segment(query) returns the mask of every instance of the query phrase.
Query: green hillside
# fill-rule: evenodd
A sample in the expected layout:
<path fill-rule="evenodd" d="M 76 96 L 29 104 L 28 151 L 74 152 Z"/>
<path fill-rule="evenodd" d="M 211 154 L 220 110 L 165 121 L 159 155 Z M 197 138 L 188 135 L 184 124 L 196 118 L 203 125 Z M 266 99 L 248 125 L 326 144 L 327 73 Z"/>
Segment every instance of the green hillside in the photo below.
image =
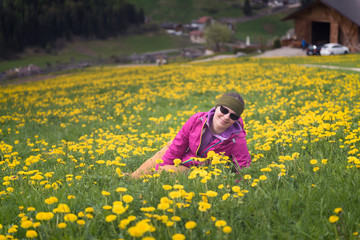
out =
<path fill-rule="evenodd" d="M 285 35 L 288 30 L 294 27 L 293 21 L 282 21 L 281 19 L 288 15 L 293 10 L 289 10 L 284 12 L 270 15 L 266 16 L 247 22 L 238 23 L 236 26 L 235 38 L 239 40 L 245 41 L 246 36 L 250 36 L 251 42 L 256 42 L 260 43 L 261 42 L 266 43 L 272 40 L 276 37 L 280 38 Z"/>
<path fill-rule="evenodd" d="M 225 1 L 203 0 L 128 0 L 128 2 L 135 4 L 138 8 L 143 8 L 145 13 L 146 17 L 159 22 L 167 21 L 176 22 L 181 22 L 185 23 L 197 18 L 200 16 L 212 16 L 216 18 L 227 17 L 243 17 L 243 0 L 229 0 Z"/>

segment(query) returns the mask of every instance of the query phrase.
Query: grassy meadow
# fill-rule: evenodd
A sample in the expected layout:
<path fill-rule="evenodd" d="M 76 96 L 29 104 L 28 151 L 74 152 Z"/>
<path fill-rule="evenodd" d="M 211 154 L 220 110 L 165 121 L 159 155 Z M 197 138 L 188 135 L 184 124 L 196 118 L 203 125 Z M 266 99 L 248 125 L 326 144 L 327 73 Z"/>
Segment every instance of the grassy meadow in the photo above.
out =
<path fill-rule="evenodd" d="M 360 159 L 360 75 L 356 72 L 309 68 L 299 65 L 305 58 L 238 58 L 213 62 L 142 67 L 97 67 L 66 74 L 45 80 L 14 85 L 0 86 L 0 239 L 253 239 L 360 239 Z M 212 108 L 217 97 L 232 91 L 240 93 L 247 103 L 243 116 L 252 165 L 237 174 L 231 171 L 226 157 L 210 153 L 204 160 L 210 163 L 190 170 L 187 174 L 155 173 L 134 181 L 123 173 L 133 171 L 169 141 L 192 114 Z M 359 54 L 316 58 L 306 58 L 306 63 L 321 63 L 319 59 L 330 65 L 349 65 L 360 60 Z"/>

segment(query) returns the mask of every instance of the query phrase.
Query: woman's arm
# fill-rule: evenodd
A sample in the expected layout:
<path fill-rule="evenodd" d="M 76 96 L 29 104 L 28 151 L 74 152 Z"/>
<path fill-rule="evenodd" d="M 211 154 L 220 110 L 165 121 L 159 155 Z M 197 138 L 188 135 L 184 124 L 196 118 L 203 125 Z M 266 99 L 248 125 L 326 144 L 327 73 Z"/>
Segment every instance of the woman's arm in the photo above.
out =
<path fill-rule="evenodd" d="M 187 150 L 188 150 L 189 146 L 189 136 L 194 122 L 197 117 L 196 114 L 195 114 L 187 120 L 187 121 L 182 127 L 180 131 L 179 131 L 166 152 L 162 159 L 164 162 L 160 165 L 162 166 L 169 165 L 173 165 L 173 160 L 175 159 L 179 159 L 181 160 Z"/>
<path fill-rule="evenodd" d="M 246 139 L 243 137 L 241 137 L 237 139 L 235 145 L 233 149 L 233 160 L 236 166 L 236 167 L 238 171 L 241 167 L 242 168 L 250 166 L 251 161 L 251 157 L 247 147 Z"/>

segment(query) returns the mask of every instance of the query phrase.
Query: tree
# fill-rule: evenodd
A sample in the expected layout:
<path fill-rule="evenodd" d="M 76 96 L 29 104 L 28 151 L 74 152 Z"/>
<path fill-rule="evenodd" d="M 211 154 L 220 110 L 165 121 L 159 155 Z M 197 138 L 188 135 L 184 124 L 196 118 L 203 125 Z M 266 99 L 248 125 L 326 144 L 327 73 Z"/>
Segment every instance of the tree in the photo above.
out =
<path fill-rule="evenodd" d="M 141 25 L 144 21 L 144 11 L 136 9 L 135 5 L 128 3 L 124 0 L 30 0 L 0 0 L 0 57 L 8 56 L 12 52 L 21 52 L 25 47 L 32 46 L 51 46 L 59 38 L 67 37 L 69 39 L 74 36 L 98 37 L 103 38 L 110 36 L 115 36 L 123 32 L 132 25 Z"/>
<path fill-rule="evenodd" d="M 252 9 L 250 4 L 250 0 L 245 0 L 244 7 L 243 11 L 246 16 L 251 16 L 252 14 Z"/>
<path fill-rule="evenodd" d="M 233 33 L 226 25 L 216 22 L 206 28 L 204 34 L 206 41 L 206 45 L 216 51 L 220 51 L 220 44 L 222 43 L 226 43 L 231 42 L 233 35 Z"/>

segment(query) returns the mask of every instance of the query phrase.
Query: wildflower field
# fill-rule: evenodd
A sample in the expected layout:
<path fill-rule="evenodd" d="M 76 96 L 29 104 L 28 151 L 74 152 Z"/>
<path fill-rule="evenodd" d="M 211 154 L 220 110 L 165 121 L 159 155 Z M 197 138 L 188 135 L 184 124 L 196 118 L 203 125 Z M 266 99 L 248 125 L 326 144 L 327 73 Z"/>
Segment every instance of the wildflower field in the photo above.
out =
<path fill-rule="evenodd" d="M 349 66 L 360 62 L 360 55 L 347 55 L 316 58 L 234 59 L 198 64 L 182 64 L 157 67 L 99 67 L 61 75 L 47 80 L 0 87 L 0 239 L 262 239 L 360 239 L 360 73 L 299 66 L 295 61 Z M 214 106 L 215 99 L 224 93 L 236 91 L 247 101 L 243 117 L 253 164 L 236 175 L 230 168 L 226 157 L 210 152 L 204 160 L 211 163 L 191 170 L 185 174 L 155 173 L 138 180 L 131 179 L 123 173 L 133 171 L 173 138 L 184 122 L 195 112 L 208 110 Z"/>

